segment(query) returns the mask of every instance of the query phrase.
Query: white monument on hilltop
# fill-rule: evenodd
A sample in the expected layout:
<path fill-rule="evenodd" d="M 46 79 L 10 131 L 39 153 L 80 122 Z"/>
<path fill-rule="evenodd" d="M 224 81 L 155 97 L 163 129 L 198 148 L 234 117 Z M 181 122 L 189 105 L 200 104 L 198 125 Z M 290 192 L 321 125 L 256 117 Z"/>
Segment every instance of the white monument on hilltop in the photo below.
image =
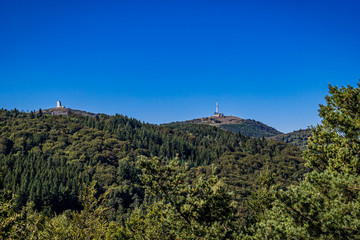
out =
<path fill-rule="evenodd" d="M 219 112 L 219 110 L 218 99 L 216 102 L 216 112 L 214 114 L 215 117 L 224 117 L 224 114 Z"/>
<path fill-rule="evenodd" d="M 59 101 L 57 101 L 57 108 L 65 108 L 65 106 L 61 106 L 61 102 Z"/>

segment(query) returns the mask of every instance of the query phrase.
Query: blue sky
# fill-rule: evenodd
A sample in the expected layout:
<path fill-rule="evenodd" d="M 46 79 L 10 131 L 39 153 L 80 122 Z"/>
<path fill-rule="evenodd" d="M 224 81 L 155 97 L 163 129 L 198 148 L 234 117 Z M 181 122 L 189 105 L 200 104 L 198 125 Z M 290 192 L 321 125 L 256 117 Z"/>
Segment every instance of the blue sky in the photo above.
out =
<path fill-rule="evenodd" d="M 323 103 L 329 85 L 357 85 L 360 77 L 360 1 L 315 1 L 277 1 L 237 1 L 233 0 L 205 1 L 135 1 L 35 1 L 0 0 L 0 108 L 27 110 L 55 107 L 58 99 L 68 108 L 111 114 L 119 113 L 155 124 L 185 120 L 212 115 L 215 110 L 215 101 L 219 99 L 220 111 L 227 115 L 258 120 L 285 133 L 319 123 L 318 104 Z"/>

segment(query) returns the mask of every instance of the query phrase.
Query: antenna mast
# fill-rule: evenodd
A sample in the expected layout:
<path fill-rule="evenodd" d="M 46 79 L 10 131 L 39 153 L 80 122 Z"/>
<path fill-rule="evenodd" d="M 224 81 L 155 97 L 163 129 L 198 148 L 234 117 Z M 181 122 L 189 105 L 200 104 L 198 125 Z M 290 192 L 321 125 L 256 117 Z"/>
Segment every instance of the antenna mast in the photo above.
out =
<path fill-rule="evenodd" d="M 219 112 L 218 99 L 216 102 L 216 113 L 220 113 Z"/>

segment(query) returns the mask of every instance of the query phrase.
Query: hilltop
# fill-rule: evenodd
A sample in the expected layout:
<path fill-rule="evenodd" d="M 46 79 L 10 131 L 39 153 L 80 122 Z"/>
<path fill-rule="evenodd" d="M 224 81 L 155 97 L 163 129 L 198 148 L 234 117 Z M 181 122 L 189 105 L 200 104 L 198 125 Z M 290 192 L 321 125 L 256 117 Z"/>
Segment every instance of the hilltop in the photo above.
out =
<path fill-rule="evenodd" d="M 51 108 L 42 110 L 42 111 L 44 114 L 57 115 L 68 116 L 72 114 L 77 114 L 82 116 L 86 116 L 95 117 L 99 115 L 101 114 L 99 114 L 93 113 L 80 110 L 73 109 L 69 108 L 61 107 L 63 108 L 56 107 L 58 108 Z"/>
<path fill-rule="evenodd" d="M 196 119 L 188 120 L 180 122 L 175 122 L 170 124 L 178 124 L 176 123 L 185 124 L 203 124 L 215 126 L 219 126 L 225 124 L 238 124 L 242 122 L 244 120 L 240 118 L 233 116 L 225 116 L 221 117 L 213 116 L 208 116 L 210 117 L 205 117 Z"/>
<path fill-rule="evenodd" d="M 165 125 L 170 125 L 193 124 L 199 124 L 215 126 L 220 128 L 224 130 L 230 131 L 236 133 L 240 133 L 247 136 L 252 137 L 270 137 L 278 135 L 283 133 L 277 130 L 276 129 L 258 121 L 253 120 L 249 119 L 244 119 L 234 116 L 211 116 L 207 117 L 177 122 L 173 122 Z"/>

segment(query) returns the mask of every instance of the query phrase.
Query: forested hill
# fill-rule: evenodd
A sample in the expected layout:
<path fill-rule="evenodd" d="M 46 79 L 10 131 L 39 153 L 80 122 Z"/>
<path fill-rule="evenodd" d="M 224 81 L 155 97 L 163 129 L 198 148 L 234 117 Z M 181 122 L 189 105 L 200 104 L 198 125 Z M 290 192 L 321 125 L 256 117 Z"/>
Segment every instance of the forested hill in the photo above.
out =
<path fill-rule="evenodd" d="M 111 116 L 101 115 L 93 117 L 71 114 L 67 116 L 38 113 L 26 113 L 15 110 L 0 110 L 0 189 L 9 190 L 17 195 L 16 203 L 20 207 L 30 201 L 35 204 L 35 208 L 49 214 L 60 213 L 67 209 L 77 209 L 81 207 L 78 198 L 80 189 L 83 183 L 89 185 L 91 181 L 96 180 L 98 192 L 110 191 L 107 204 L 111 208 L 108 219 L 119 220 L 124 219 L 134 208 L 142 205 L 145 195 L 144 190 L 139 179 L 140 171 L 136 164 L 139 155 L 150 157 L 158 156 L 164 162 L 178 156 L 181 163 L 186 163 L 193 169 L 207 166 L 212 163 L 219 167 L 219 173 L 233 188 L 240 197 L 238 201 L 244 201 L 256 187 L 253 182 L 262 170 L 269 169 L 276 175 L 277 180 L 281 185 L 297 181 L 305 171 L 299 149 L 288 144 L 252 138 L 222 130 L 216 127 L 203 125 L 159 126 L 144 124 L 135 119 L 120 115 Z"/>
<path fill-rule="evenodd" d="M 224 130 L 230 131 L 236 133 L 240 133 L 243 135 L 251 137 L 271 137 L 277 135 L 284 134 L 276 129 L 258 121 L 253 120 L 249 119 L 243 119 L 233 116 L 225 116 L 221 117 L 211 116 L 207 117 L 190 120 L 179 122 L 175 122 L 163 125 L 170 125 L 193 124 L 200 124 L 207 125 L 216 126 Z"/>

